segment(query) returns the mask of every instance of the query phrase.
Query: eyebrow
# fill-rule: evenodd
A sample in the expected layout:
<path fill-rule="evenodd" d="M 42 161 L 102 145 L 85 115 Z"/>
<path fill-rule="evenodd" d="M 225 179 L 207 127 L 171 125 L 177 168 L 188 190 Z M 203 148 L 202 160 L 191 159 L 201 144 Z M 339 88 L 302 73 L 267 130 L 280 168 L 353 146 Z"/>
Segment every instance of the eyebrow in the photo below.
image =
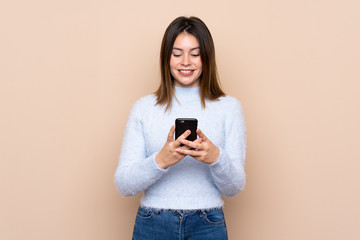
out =
<path fill-rule="evenodd" d="M 176 50 L 183 51 L 183 49 L 174 47 L 173 50 Z M 200 49 L 200 47 L 197 47 L 189 49 L 192 51 L 198 49 Z"/>

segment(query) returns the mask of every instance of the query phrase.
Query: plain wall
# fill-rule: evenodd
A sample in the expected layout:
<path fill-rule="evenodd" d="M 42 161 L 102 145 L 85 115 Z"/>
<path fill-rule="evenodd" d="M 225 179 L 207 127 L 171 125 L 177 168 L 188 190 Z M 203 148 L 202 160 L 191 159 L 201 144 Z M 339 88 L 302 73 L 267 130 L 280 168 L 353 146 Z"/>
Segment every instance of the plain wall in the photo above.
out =
<path fill-rule="evenodd" d="M 0 240 L 7 240 L 101 240 L 130 239 L 139 197 L 124 198 L 117 192 L 113 179 L 127 118 L 132 105 L 139 97 L 152 93 L 159 84 L 159 52 L 161 39 L 167 25 L 179 15 L 197 16 L 205 21 L 212 33 L 216 45 L 218 69 L 224 91 L 242 101 L 247 125 L 247 157 L 246 162 L 247 182 L 246 189 L 234 198 L 226 199 L 225 212 L 230 239 L 253 240 L 353 240 L 360 239 L 360 150 L 360 93 L 359 1 L 353 0 L 315 0 L 309 1 L 297 0 L 213 1 L 209 0 L 187 1 L 173 1 L 165 0 L 143 1 L 80 0 L 38 1 L 13 0 L 0 2 Z"/>

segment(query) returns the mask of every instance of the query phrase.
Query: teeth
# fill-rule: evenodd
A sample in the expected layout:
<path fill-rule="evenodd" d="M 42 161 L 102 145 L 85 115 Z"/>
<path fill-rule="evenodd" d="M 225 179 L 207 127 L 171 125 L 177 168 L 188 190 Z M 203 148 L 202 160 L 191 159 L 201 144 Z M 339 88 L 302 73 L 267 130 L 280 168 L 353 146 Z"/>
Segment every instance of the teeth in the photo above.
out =
<path fill-rule="evenodd" d="M 189 73 L 193 71 L 191 70 L 180 70 L 180 72 L 187 73 Z"/>

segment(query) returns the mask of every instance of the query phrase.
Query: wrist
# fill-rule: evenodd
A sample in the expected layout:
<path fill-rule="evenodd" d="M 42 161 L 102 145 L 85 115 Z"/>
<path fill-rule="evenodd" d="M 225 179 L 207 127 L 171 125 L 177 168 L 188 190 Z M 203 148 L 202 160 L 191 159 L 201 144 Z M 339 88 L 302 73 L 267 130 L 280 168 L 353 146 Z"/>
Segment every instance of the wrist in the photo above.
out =
<path fill-rule="evenodd" d="M 159 167 L 159 168 L 164 169 L 165 169 L 169 166 L 165 166 L 167 165 L 160 159 L 162 159 L 161 156 L 158 155 L 161 155 L 160 152 L 156 155 L 155 160 L 156 162 Z"/>
<path fill-rule="evenodd" d="M 210 165 L 215 163 L 215 161 L 216 163 L 220 155 L 220 149 L 216 146 L 215 145 L 216 148 L 214 153 L 214 157 L 210 163 L 209 162 Z"/>

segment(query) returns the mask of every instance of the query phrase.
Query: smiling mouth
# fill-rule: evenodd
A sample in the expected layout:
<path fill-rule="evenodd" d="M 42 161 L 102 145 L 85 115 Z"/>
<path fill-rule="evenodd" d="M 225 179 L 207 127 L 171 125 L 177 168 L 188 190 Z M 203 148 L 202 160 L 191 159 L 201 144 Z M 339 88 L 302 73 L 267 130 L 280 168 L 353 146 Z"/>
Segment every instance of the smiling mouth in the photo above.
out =
<path fill-rule="evenodd" d="M 185 77 L 187 77 L 193 75 L 195 70 L 190 70 L 180 69 L 182 70 L 178 70 L 181 75 Z"/>
<path fill-rule="evenodd" d="M 179 70 L 179 72 L 184 73 L 190 73 L 194 71 L 195 70 L 181 70 L 183 69 Z"/>

